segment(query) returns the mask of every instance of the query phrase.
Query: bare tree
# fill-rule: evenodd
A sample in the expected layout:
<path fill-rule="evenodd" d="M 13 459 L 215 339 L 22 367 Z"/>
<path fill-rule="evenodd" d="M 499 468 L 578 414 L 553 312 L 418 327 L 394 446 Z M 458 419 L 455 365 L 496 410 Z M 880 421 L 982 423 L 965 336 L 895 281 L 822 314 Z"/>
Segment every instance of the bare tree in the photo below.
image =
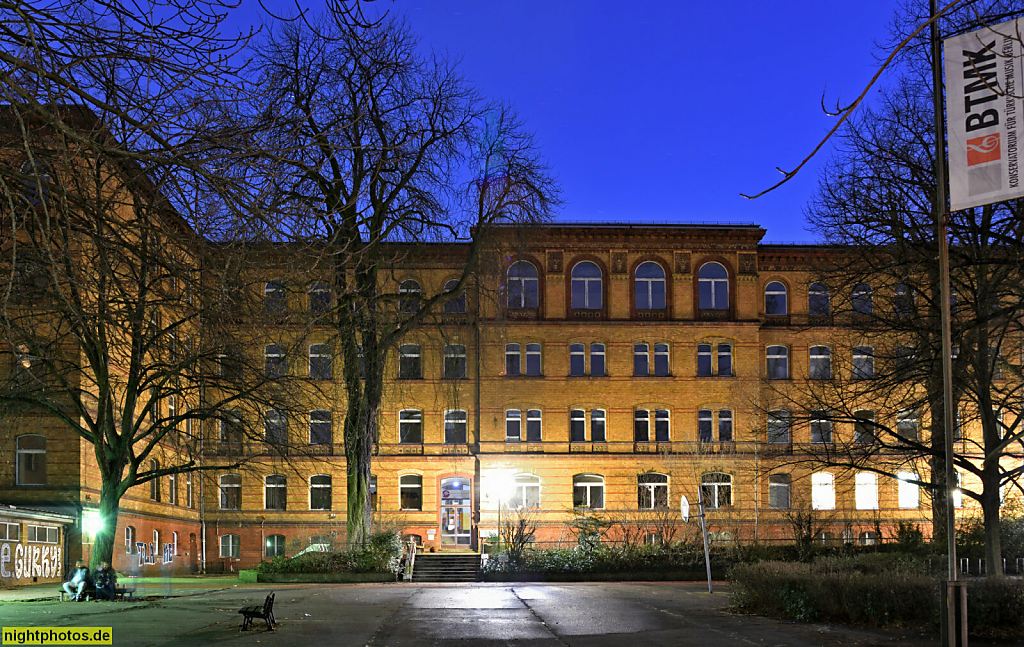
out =
<path fill-rule="evenodd" d="M 336 298 L 332 316 L 342 354 L 346 400 L 344 430 L 348 477 L 348 542 L 363 542 L 371 526 L 369 498 L 370 465 L 384 390 L 384 371 L 388 354 L 408 332 L 427 322 L 446 302 L 469 289 L 493 225 L 530 223 L 547 215 L 557 196 L 551 178 L 519 121 L 507 106 L 484 104 L 447 59 L 417 53 L 415 39 L 404 24 L 394 19 L 367 20 L 354 4 L 332 3 L 326 15 L 283 23 L 259 46 L 257 87 L 261 89 L 250 112 L 252 120 L 265 124 L 264 150 L 271 151 L 263 167 L 265 185 L 275 187 L 265 208 L 268 236 L 310 244 L 333 269 L 331 287 Z M 428 290 L 417 284 L 403 284 L 401 269 L 425 254 L 433 241 L 465 242 L 454 255 L 435 260 L 460 276 L 444 290 Z"/>

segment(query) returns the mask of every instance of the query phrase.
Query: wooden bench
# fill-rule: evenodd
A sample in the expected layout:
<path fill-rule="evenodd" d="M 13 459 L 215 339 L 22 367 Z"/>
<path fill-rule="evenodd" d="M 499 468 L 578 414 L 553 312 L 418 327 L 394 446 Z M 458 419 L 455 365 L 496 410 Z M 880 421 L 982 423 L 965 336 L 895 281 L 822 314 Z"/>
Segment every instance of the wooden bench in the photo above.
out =
<path fill-rule="evenodd" d="M 113 595 L 113 600 L 125 600 L 126 596 L 134 599 L 135 588 L 133 587 L 130 589 L 124 586 L 116 586 Z M 92 599 L 99 600 L 95 586 L 90 584 L 83 590 L 82 595 L 86 600 Z M 67 593 L 62 586 L 60 589 L 60 600 L 63 602 Z"/>
<path fill-rule="evenodd" d="M 92 583 L 88 583 L 81 593 L 83 599 L 88 600 L 91 598 L 95 601 L 97 599 L 96 594 L 96 589 Z M 60 601 L 63 602 L 67 593 L 62 584 L 60 588 Z"/>
<path fill-rule="evenodd" d="M 273 630 L 276 620 L 274 616 L 273 609 L 275 595 L 273 592 L 267 596 L 263 605 L 253 605 L 244 607 L 237 612 L 243 615 L 243 622 L 241 630 L 245 631 L 251 626 L 255 618 L 261 618 L 266 622 L 267 630 Z"/>

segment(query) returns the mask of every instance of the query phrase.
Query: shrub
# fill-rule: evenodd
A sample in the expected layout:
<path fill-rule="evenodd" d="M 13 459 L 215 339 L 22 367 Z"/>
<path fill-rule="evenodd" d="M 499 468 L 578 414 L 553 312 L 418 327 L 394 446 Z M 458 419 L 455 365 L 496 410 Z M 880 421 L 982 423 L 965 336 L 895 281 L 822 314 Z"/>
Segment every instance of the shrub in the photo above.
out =
<path fill-rule="evenodd" d="M 310 552 L 294 558 L 276 557 L 268 562 L 262 562 L 253 569 L 265 573 L 397 573 L 402 550 L 400 539 L 396 532 L 384 531 L 372 534 L 366 545 L 335 552 Z"/>

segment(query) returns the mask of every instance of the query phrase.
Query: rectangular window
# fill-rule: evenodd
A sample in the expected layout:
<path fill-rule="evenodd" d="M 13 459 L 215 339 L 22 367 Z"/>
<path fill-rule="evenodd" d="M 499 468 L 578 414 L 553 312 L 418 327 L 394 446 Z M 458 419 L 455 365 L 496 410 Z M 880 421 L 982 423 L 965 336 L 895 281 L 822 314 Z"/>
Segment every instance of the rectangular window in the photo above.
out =
<path fill-rule="evenodd" d="M 521 440 L 521 410 L 506 410 L 506 442 L 512 441 L 517 442 Z"/>
<path fill-rule="evenodd" d="M 900 472 L 897 474 L 898 484 L 898 495 L 899 507 L 902 509 L 917 509 L 920 504 L 919 487 L 916 482 L 918 479 L 917 475 L 912 472 Z"/>
<path fill-rule="evenodd" d="M 446 345 L 444 351 L 444 377 L 447 379 L 465 379 L 467 376 L 467 368 L 466 349 L 465 345 Z"/>
<path fill-rule="evenodd" d="M 835 496 L 833 474 L 825 472 L 821 472 L 812 474 L 812 510 L 835 510 Z"/>
<path fill-rule="evenodd" d="M 655 438 L 656 442 L 670 442 L 670 415 L 668 410 L 663 410 L 659 409 L 655 411 Z"/>
<path fill-rule="evenodd" d="M 17 523 L 0 523 L 0 539 L 4 540 L 17 541 L 20 539 L 20 525 Z"/>
<path fill-rule="evenodd" d="M 520 365 L 521 360 L 520 351 L 520 345 L 517 343 L 510 343 L 505 345 L 505 376 L 518 376 L 521 374 Z"/>
<path fill-rule="evenodd" d="M 649 374 L 649 347 L 647 343 L 634 344 L 634 376 L 641 377 L 647 377 Z"/>
<path fill-rule="evenodd" d="M 585 442 L 585 428 L 586 424 L 585 417 L 585 410 L 575 409 L 570 411 L 570 442 Z"/>
<path fill-rule="evenodd" d="M 228 534 L 220 536 L 220 557 L 224 558 L 225 557 L 238 558 L 240 554 L 240 535 Z"/>
<path fill-rule="evenodd" d="M 27 541 L 35 543 L 58 543 L 59 535 L 59 531 L 56 527 L 33 525 L 27 525 Z"/>
<path fill-rule="evenodd" d="M 648 410 L 641 409 L 637 409 L 634 414 L 634 438 L 635 442 L 649 442 L 650 438 L 649 431 L 649 426 L 650 422 Z"/>
<path fill-rule="evenodd" d="M 445 412 L 444 428 L 445 434 L 445 443 L 450 444 L 465 444 L 467 441 L 467 412 L 463 410 L 454 410 Z"/>
<path fill-rule="evenodd" d="M 718 375 L 724 377 L 728 377 L 733 375 L 732 364 L 732 346 L 729 344 L 718 344 Z"/>
<path fill-rule="evenodd" d="M 574 377 L 585 376 L 585 344 L 575 343 L 570 345 L 570 360 L 569 375 Z"/>
<path fill-rule="evenodd" d="M 328 445 L 332 443 L 332 412 L 328 410 L 315 410 L 310 412 L 309 417 L 309 443 L 313 445 Z"/>
<path fill-rule="evenodd" d="M 897 415 L 897 433 L 900 438 L 906 440 L 917 440 L 918 436 L 918 421 L 916 411 L 910 410 L 900 410 Z"/>
<path fill-rule="evenodd" d="M 541 353 L 541 344 L 526 344 L 526 375 L 531 376 L 539 376 L 542 374 Z"/>
<path fill-rule="evenodd" d="M 400 443 L 409 444 L 422 444 L 423 440 L 422 431 L 422 415 L 421 411 L 415 410 L 404 410 L 400 412 L 399 425 Z"/>
<path fill-rule="evenodd" d="M 828 412 L 824 411 L 812 411 L 811 430 L 811 443 L 832 443 L 832 422 Z"/>
<path fill-rule="evenodd" d="M 874 412 L 866 410 L 859 410 L 854 412 L 854 442 L 859 444 L 872 443 L 874 440 Z"/>
<path fill-rule="evenodd" d="M 540 442 L 542 439 L 542 416 L 540 410 L 532 409 L 527 411 L 527 442 Z"/>
<path fill-rule="evenodd" d="M 855 501 L 856 509 L 861 510 L 878 510 L 878 502 L 877 475 L 869 472 L 858 472 L 855 477 Z"/>
<path fill-rule="evenodd" d="M 853 348 L 853 357 L 852 378 L 856 380 L 861 380 L 872 379 L 874 376 L 874 365 L 873 348 L 866 346 L 858 346 Z"/>
<path fill-rule="evenodd" d="M 419 345 L 413 344 L 404 344 L 399 347 L 399 379 L 422 379 L 421 349 Z"/>
<path fill-rule="evenodd" d="M 659 343 L 654 345 L 655 350 L 654 375 L 661 377 L 669 376 L 670 372 L 669 355 L 669 344 Z"/>
<path fill-rule="evenodd" d="M 697 377 L 712 377 L 712 348 L 711 344 L 698 344 L 697 349 Z"/>
<path fill-rule="evenodd" d="M 591 442 L 606 442 L 605 429 L 605 410 L 593 409 L 591 412 Z"/>
<path fill-rule="evenodd" d="M 592 343 L 590 346 L 591 376 L 596 377 L 603 377 L 606 375 L 605 368 L 605 345 L 601 343 Z"/>
<path fill-rule="evenodd" d="M 332 362 L 331 349 L 328 344 L 313 344 L 309 346 L 309 378 L 314 379 L 327 380 L 332 378 Z"/>
<path fill-rule="evenodd" d="M 773 509 L 790 509 L 790 484 L 791 480 L 789 474 L 773 474 L 769 476 L 769 506 Z"/>

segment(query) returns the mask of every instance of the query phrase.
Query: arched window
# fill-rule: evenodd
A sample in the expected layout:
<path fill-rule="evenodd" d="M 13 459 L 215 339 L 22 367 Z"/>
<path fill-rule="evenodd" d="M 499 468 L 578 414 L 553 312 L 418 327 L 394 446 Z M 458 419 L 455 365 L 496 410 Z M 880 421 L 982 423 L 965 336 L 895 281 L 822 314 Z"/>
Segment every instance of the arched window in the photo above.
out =
<path fill-rule="evenodd" d="M 309 503 L 309 510 L 332 510 L 332 477 L 328 475 L 321 474 L 310 476 Z"/>
<path fill-rule="evenodd" d="M 287 426 L 285 414 L 279 410 L 273 409 L 269 409 L 264 412 L 264 423 L 265 441 L 270 444 L 281 445 L 286 443 L 287 439 Z"/>
<path fill-rule="evenodd" d="M 698 273 L 699 308 L 703 310 L 725 310 L 729 308 L 729 281 L 728 272 L 724 266 L 716 262 L 708 262 L 701 266 Z"/>
<path fill-rule="evenodd" d="M 660 409 L 655 409 L 655 442 L 669 442 L 671 434 L 670 418 L 670 414 L 668 410 Z"/>
<path fill-rule="evenodd" d="M 771 316 L 788 315 L 788 303 L 786 286 L 782 282 L 776 281 L 772 281 L 767 284 L 765 288 L 765 314 Z"/>
<path fill-rule="evenodd" d="M 237 510 L 241 509 L 241 476 L 237 474 L 227 474 L 220 477 L 220 509 L 231 510 Z"/>
<path fill-rule="evenodd" d="M 637 310 L 662 310 L 666 308 L 666 274 L 661 265 L 651 261 L 639 265 L 635 272 L 635 306 Z"/>
<path fill-rule="evenodd" d="M 773 509 L 790 509 L 790 496 L 791 478 L 790 474 L 784 473 L 778 473 L 769 475 L 769 507 Z"/>
<path fill-rule="evenodd" d="M 508 268 L 507 275 L 507 304 L 509 309 L 533 309 L 539 307 L 539 285 L 538 270 L 532 263 L 525 261 L 517 261 Z"/>
<path fill-rule="evenodd" d="M 668 476 L 663 474 L 655 473 L 646 473 L 637 475 L 638 509 L 649 509 L 664 508 L 668 506 Z"/>
<path fill-rule="evenodd" d="M 789 379 L 788 348 L 785 346 L 768 346 L 766 350 L 766 361 L 767 375 L 768 379 Z"/>
<path fill-rule="evenodd" d="M 783 409 L 768 412 L 767 420 L 767 443 L 786 444 L 790 443 L 790 425 L 789 412 Z"/>
<path fill-rule="evenodd" d="M 46 436 L 33 434 L 31 435 L 23 435 L 16 438 L 16 485 L 46 485 Z"/>
<path fill-rule="evenodd" d="M 813 380 L 824 380 L 831 379 L 832 375 L 831 370 L 831 359 L 830 348 L 827 346 L 813 346 L 810 348 L 809 367 L 809 378 Z"/>
<path fill-rule="evenodd" d="M 584 409 L 571 409 L 569 422 L 570 432 L 570 442 L 584 442 L 586 439 L 585 431 L 586 427 L 586 417 Z"/>
<path fill-rule="evenodd" d="M 272 534 L 265 537 L 265 557 L 271 557 L 284 556 L 285 552 L 285 536 L 278 534 Z"/>
<path fill-rule="evenodd" d="M 464 410 L 451 410 L 444 413 L 444 432 L 446 444 L 465 444 L 467 441 L 467 412 Z"/>
<path fill-rule="evenodd" d="M 136 553 L 136 530 L 135 526 L 127 525 L 124 532 L 126 554 L 131 555 Z"/>
<path fill-rule="evenodd" d="M 321 315 L 327 313 L 331 307 L 331 289 L 328 284 L 321 282 L 313 282 L 308 289 L 308 304 L 310 314 L 317 315 Z"/>
<path fill-rule="evenodd" d="M 852 294 L 852 307 L 854 315 L 870 315 L 873 311 L 873 304 L 872 289 L 870 285 L 861 283 L 854 287 Z"/>
<path fill-rule="evenodd" d="M 701 484 L 701 494 L 705 508 L 714 509 L 732 505 L 732 479 L 731 475 L 720 472 L 710 472 L 702 475 Z"/>
<path fill-rule="evenodd" d="M 313 445 L 328 445 L 332 443 L 332 412 L 329 410 L 312 410 L 309 415 L 309 443 Z"/>
<path fill-rule="evenodd" d="M 412 279 L 408 279 L 401 282 L 399 288 L 399 309 L 402 314 L 413 314 L 419 311 L 422 292 L 420 284 L 416 281 Z"/>
<path fill-rule="evenodd" d="M 224 534 L 219 537 L 219 541 L 220 547 L 219 556 L 223 558 L 238 558 L 240 555 L 240 536 L 236 534 Z"/>
<path fill-rule="evenodd" d="M 809 285 L 808 298 L 808 307 L 810 315 L 820 317 L 829 315 L 831 311 L 830 294 L 828 286 L 821 282 L 815 282 Z"/>
<path fill-rule="evenodd" d="M 586 348 L 585 344 L 579 343 L 572 343 L 570 347 L 569 375 L 574 377 L 585 376 L 586 354 Z"/>
<path fill-rule="evenodd" d="M 604 477 L 594 474 L 578 474 L 573 477 L 573 505 L 577 508 L 604 509 Z"/>
<path fill-rule="evenodd" d="M 150 480 L 150 496 L 151 500 L 158 502 L 161 500 L 161 478 L 157 477 Z M 159 462 L 152 458 L 149 462 L 149 471 L 154 472 L 158 471 L 160 467 Z"/>
<path fill-rule="evenodd" d="M 571 309 L 602 309 L 602 271 L 595 263 L 588 261 L 581 261 L 574 266 L 571 273 Z"/>
<path fill-rule="evenodd" d="M 265 312 L 269 314 L 284 314 L 287 308 L 286 291 L 284 282 L 275 280 L 266 283 L 264 287 L 264 296 Z"/>
<path fill-rule="evenodd" d="M 465 314 L 467 310 L 466 305 L 466 294 L 464 291 L 456 295 L 451 297 L 444 303 L 443 310 L 443 314 Z M 453 294 L 458 285 L 459 281 L 454 279 L 446 282 L 443 290 L 445 294 Z"/>
<path fill-rule="evenodd" d="M 177 475 L 172 473 L 168 475 L 168 503 L 171 505 L 178 505 L 177 488 Z"/>
<path fill-rule="evenodd" d="M 269 475 L 265 478 L 265 509 L 270 510 L 286 510 L 287 506 L 287 477 L 279 474 Z"/>
<path fill-rule="evenodd" d="M 650 442 L 650 412 L 646 409 L 636 409 L 634 412 L 634 442 Z"/>
<path fill-rule="evenodd" d="M 509 507 L 515 509 L 521 508 L 536 509 L 540 507 L 540 487 L 541 481 L 539 477 L 531 474 L 517 474 L 514 479 L 514 492 L 509 501 Z"/>
<path fill-rule="evenodd" d="M 422 477 L 418 475 L 405 475 L 400 477 L 399 484 L 400 506 L 401 510 L 422 510 Z"/>

